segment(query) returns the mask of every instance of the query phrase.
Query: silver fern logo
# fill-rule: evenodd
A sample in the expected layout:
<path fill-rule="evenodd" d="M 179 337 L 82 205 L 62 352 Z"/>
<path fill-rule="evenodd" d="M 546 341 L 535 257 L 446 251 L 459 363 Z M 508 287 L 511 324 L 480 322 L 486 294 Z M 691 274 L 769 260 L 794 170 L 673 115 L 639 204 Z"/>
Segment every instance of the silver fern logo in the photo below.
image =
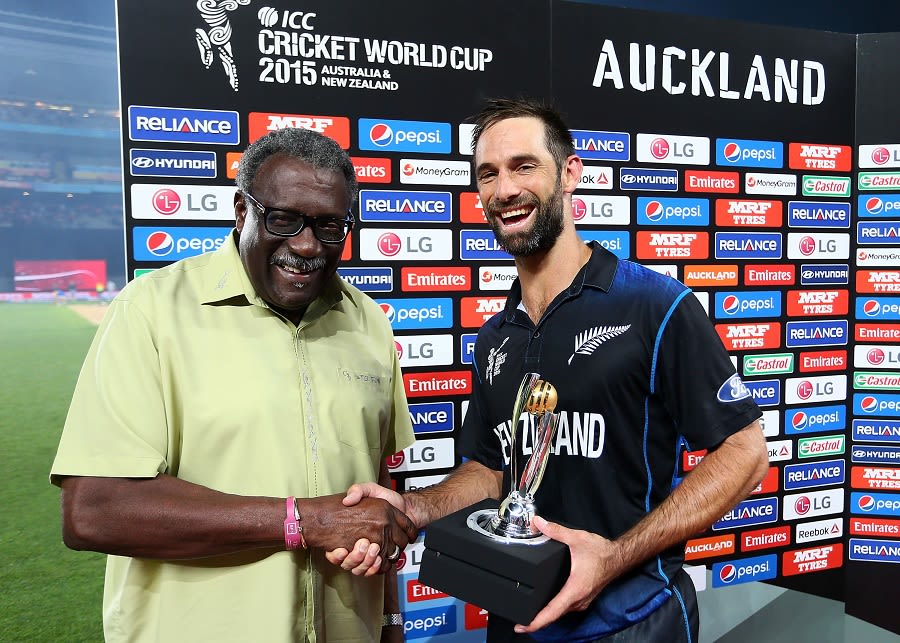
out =
<path fill-rule="evenodd" d="M 631 324 L 621 326 L 601 326 L 592 328 L 584 331 L 578 334 L 575 339 L 575 350 L 568 360 L 569 366 L 576 355 L 581 355 L 590 356 L 601 345 L 607 341 L 624 333 L 630 329 Z"/>

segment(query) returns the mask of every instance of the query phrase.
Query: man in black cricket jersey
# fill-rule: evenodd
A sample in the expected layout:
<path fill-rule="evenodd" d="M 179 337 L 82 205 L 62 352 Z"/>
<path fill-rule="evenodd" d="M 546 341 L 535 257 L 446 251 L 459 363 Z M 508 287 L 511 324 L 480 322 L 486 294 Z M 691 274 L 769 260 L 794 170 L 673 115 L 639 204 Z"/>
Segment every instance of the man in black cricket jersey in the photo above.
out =
<path fill-rule="evenodd" d="M 495 100 L 475 118 L 474 142 L 476 179 L 485 214 L 501 246 L 514 257 L 519 279 L 511 287 L 505 309 L 482 326 L 475 345 L 473 394 L 456 448 L 468 460 L 436 486 L 400 495 L 372 484 L 351 486 L 345 504 L 367 494 L 385 497 L 408 514 L 419 527 L 487 497 L 500 498 L 509 461 L 510 405 L 525 372 L 538 372 L 558 389 L 560 419 L 549 462 L 535 501 L 543 515 L 533 521 L 538 530 L 570 547 L 571 573 L 563 588 L 529 624 L 514 624 L 490 616 L 487 641 L 697 641 L 699 620 L 693 584 L 682 568 L 685 541 L 708 527 L 751 492 L 767 471 L 767 451 L 758 419 L 762 414 L 743 384 L 702 306 L 683 284 L 581 240 L 573 222 L 571 198 L 583 171 L 568 129 L 554 110 L 532 101 Z M 330 553 L 328 558 L 357 573 L 375 573 L 381 561 L 376 547 L 362 541 L 349 555 L 343 550 Z M 710 452 L 674 489 L 680 447 Z M 516 426 L 521 462 L 530 452 L 529 431 L 524 420 Z"/>

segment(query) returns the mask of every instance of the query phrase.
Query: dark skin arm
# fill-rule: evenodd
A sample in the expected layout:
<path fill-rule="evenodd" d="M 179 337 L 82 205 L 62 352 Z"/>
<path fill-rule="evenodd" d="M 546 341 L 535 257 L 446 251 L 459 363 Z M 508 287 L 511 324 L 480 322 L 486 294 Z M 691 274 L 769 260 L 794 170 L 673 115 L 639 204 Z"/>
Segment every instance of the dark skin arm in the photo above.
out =
<path fill-rule="evenodd" d="M 285 500 L 281 498 L 239 496 L 220 492 L 164 474 L 149 479 L 69 477 L 62 480 L 63 541 L 72 549 L 97 551 L 115 555 L 169 560 L 207 557 L 260 548 L 284 548 L 283 522 L 285 517 Z M 349 508 L 342 505 L 343 493 L 298 500 L 304 536 L 309 547 L 330 550 L 342 547 L 351 548 L 357 540 L 365 538 L 392 551 L 395 545 L 402 547 L 417 536 L 417 530 L 407 516 L 383 500 L 373 499 L 368 505 Z"/>

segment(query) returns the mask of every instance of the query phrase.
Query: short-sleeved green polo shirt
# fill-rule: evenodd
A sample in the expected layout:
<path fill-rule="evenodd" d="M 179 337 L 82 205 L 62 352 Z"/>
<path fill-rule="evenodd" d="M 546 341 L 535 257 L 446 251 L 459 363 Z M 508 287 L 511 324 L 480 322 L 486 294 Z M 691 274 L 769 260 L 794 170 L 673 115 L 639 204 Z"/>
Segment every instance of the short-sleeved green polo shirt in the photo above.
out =
<path fill-rule="evenodd" d="M 412 443 L 413 433 L 390 323 L 374 301 L 336 276 L 309 307 L 298 328 L 275 313 L 255 294 L 242 265 L 232 234 L 217 251 L 175 263 L 132 281 L 112 302 L 83 364 L 51 474 L 54 483 L 62 476 L 151 477 L 162 472 L 227 493 L 279 497 L 312 497 L 342 492 L 355 482 L 377 480 L 382 459 Z M 112 556 L 108 558 L 103 610 L 106 641 L 361 641 L 377 639 L 382 615 L 383 577 L 359 578 L 328 564 L 321 551 L 254 550 L 226 556 L 170 562 Z"/>

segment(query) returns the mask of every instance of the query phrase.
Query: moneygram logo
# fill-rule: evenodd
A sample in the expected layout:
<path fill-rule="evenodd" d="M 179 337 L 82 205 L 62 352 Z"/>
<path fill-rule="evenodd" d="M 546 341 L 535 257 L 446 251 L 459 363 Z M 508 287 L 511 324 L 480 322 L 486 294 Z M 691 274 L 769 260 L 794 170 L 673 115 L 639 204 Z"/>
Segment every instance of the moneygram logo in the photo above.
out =
<path fill-rule="evenodd" d="M 583 130 L 571 130 L 575 151 L 583 159 L 611 161 L 630 161 L 630 137 L 629 133 Z"/>
<path fill-rule="evenodd" d="M 134 227 L 132 231 L 134 257 L 135 261 L 174 261 L 208 252 L 219 248 L 228 237 L 231 228 L 210 228 L 196 227 L 162 228 Z"/>
<path fill-rule="evenodd" d="M 358 122 L 359 136 L 359 147 L 363 150 L 428 153 L 450 153 L 452 133 L 450 123 L 417 121 L 383 120 L 360 118 Z"/>
<path fill-rule="evenodd" d="M 129 138 L 134 141 L 172 142 L 179 143 L 208 143 L 228 145 L 237 145 L 240 141 L 240 133 L 238 121 L 238 112 L 197 109 L 189 109 L 132 105 L 128 107 L 129 123 Z"/>
<path fill-rule="evenodd" d="M 637 136 L 637 161 L 647 163 L 686 164 L 693 165 L 708 165 L 710 156 L 709 151 L 711 145 L 708 137 L 676 136 L 653 134 L 639 134 Z"/>
<path fill-rule="evenodd" d="M 350 118 L 337 116 L 323 116 L 250 112 L 249 117 L 249 142 L 253 142 L 271 132 L 287 128 L 308 129 L 324 135 L 335 141 L 342 149 L 350 149 Z"/>
<path fill-rule="evenodd" d="M 733 139 L 716 139 L 716 164 L 722 166 L 732 165 L 750 167 L 779 168 L 784 167 L 783 156 L 783 146 L 782 142 Z"/>
<path fill-rule="evenodd" d="M 479 290 L 504 291 L 508 291 L 513 282 L 517 277 L 517 272 L 515 266 L 483 266 L 478 268 L 479 282 Z"/>
<path fill-rule="evenodd" d="M 709 226 L 709 203 L 707 199 L 674 198 L 654 198 L 641 197 L 637 198 L 638 225 L 695 226 Z"/>
<path fill-rule="evenodd" d="M 797 176 L 789 174 L 771 174 L 751 173 L 745 173 L 744 189 L 747 194 L 786 195 L 795 195 L 797 191 Z"/>
<path fill-rule="evenodd" d="M 438 161 L 423 159 L 400 159 L 400 183 L 408 184 L 470 185 L 471 180 L 470 175 L 470 163 L 466 161 Z"/>

